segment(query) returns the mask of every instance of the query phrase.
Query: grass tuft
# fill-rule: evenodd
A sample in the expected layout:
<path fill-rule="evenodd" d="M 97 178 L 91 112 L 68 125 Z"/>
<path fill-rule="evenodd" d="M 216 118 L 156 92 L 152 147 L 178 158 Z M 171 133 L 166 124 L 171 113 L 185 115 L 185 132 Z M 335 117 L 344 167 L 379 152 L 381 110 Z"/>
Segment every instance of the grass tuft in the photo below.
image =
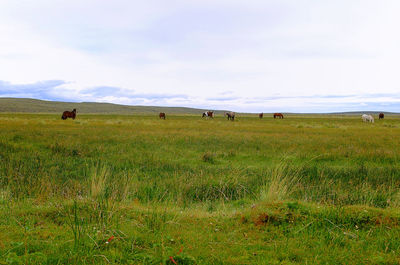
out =
<path fill-rule="evenodd" d="M 264 201 L 279 201 L 289 199 L 297 185 L 299 185 L 301 179 L 300 174 L 300 168 L 294 169 L 290 168 L 287 162 L 282 162 L 267 172 L 266 178 L 266 182 L 261 190 L 260 199 Z"/>
<path fill-rule="evenodd" d="M 104 198 L 108 195 L 107 192 L 107 186 L 106 186 L 109 176 L 109 171 L 106 166 L 99 166 L 99 164 L 97 164 L 94 168 L 93 166 L 91 173 L 89 177 L 89 181 L 90 185 L 89 190 L 90 197 L 95 200 L 99 199 L 100 198 Z"/>
<path fill-rule="evenodd" d="M 202 157 L 202 161 L 208 163 L 214 164 L 215 163 L 215 159 L 216 155 L 215 154 L 210 152 L 207 152 L 203 154 Z"/>

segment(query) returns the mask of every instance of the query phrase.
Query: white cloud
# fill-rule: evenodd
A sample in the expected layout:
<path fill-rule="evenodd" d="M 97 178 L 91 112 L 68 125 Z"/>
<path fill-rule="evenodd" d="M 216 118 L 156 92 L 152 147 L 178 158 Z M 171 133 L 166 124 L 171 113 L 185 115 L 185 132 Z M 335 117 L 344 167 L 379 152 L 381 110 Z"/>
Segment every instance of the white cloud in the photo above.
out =
<path fill-rule="evenodd" d="M 72 96 L 79 100 L 107 101 L 128 104 L 156 104 L 227 108 L 240 110 L 259 111 L 271 108 L 305 111 L 336 104 L 339 112 L 343 107 L 342 103 L 353 104 L 346 98 L 325 98 L 323 103 L 312 95 L 365 95 L 379 92 L 392 95 L 398 91 L 397 70 L 400 66 L 400 37 L 397 33 L 400 18 L 396 12 L 400 8 L 400 3 L 394 0 L 316 1 L 312 0 L 256 1 L 225 0 L 221 1 L 163 1 L 159 0 L 141 1 L 55 0 L 20 1 L 4 0 L 0 2 L 0 79 L 16 84 L 33 83 L 42 80 L 66 80 L 64 97 Z M 120 87 L 124 94 L 96 95 L 84 93 L 89 87 Z M 258 102 L 257 99 L 272 96 L 299 96 L 295 98 Z M 134 97 L 138 95 L 165 95 L 165 99 L 158 97 Z M 172 98 L 167 95 L 187 95 L 183 98 Z M 306 100 L 300 96 L 310 96 Z M 390 97 L 384 101 L 392 102 Z"/>

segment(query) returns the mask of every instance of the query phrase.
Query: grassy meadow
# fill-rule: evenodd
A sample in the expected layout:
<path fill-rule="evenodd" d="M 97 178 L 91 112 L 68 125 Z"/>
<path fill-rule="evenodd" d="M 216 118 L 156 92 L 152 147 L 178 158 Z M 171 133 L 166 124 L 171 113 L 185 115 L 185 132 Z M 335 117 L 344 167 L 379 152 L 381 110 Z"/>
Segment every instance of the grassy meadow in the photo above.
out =
<path fill-rule="evenodd" d="M 0 119 L 0 264 L 400 264 L 400 258 L 400 117 L 388 115 L 383 121 L 376 119 L 374 124 L 363 123 L 360 116 L 336 115 L 289 115 L 282 120 L 275 120 L 268 115 L 261 119 L 255 116 L 239 116 L 233 123 L 220 116 L 212 120 L 201 119 L 200 115 L 168 115 L 166 120 L 159 120 L 157 115 L 77 115 L 77 119 L 62 121 L 59 114 L 20 114 L 2 113 Z"/>

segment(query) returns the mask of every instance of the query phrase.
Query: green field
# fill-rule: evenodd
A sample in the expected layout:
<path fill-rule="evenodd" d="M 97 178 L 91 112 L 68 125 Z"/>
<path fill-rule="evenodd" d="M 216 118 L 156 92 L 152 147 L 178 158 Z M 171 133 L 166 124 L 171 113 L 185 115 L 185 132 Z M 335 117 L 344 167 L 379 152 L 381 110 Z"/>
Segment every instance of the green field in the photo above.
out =
<path fill-rule="evenodd" d="M 78 110 L 78 119 L 62 121 L 59 114 L 0 114 L 0 264 L 400 264 L 400 159 L 400 117 L 393 115 L 372 124 L 363 123 L 360 116 L 338 115 L 290 115 L 281 120 L 275 120 L 268 116 L 261 120 L 254 116 L 240 116 L 234 123 L 217 116 L 214 120 L 203 120 L 197 115 L 168 115 L 166 120 L 160 120 L 154 115 L 80 115 Z"/>

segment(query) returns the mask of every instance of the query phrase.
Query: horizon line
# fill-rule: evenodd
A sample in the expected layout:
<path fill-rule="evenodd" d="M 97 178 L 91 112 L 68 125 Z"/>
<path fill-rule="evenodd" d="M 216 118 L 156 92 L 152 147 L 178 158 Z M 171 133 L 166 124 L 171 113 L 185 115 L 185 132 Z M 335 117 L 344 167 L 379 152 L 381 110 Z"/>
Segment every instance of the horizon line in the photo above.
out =
<path fill-rule="evenodd" d="M 135 107 L 147 107 L 170 108 L 179 108 L 188 109 L 209 110 L 222 112 L 227 111 L 233 111 L 231 110 L 223 109 L 201 108 L 194 107 L 178 106 L 172 106 L 150 105 L 132 105 L 117 103 L 108 102 L 88 101 L 65 101 L 53 100 L 33 98 L 26 98 L 8 97 L 4 97 L 0 96 L 0 99 L 33 100 L 49 102 L 69 103 L 74 104 L 108 104 L 120 106 Z M 396 114 L 400 114 L 400 112 L 396 112 L 379 110 L 359 110 L 353 111 L 344 111 L 322 112 L 296 112 L 290 111 L 268 112 L 249 112 L 235 111 L 233 112 L 245 114 L 274 113 L 299 114 L 323 114 L 327 115 L 331 114 L 348 114 L 355 113 L 353 114 L 362 113 L 377 113 Z"/>

